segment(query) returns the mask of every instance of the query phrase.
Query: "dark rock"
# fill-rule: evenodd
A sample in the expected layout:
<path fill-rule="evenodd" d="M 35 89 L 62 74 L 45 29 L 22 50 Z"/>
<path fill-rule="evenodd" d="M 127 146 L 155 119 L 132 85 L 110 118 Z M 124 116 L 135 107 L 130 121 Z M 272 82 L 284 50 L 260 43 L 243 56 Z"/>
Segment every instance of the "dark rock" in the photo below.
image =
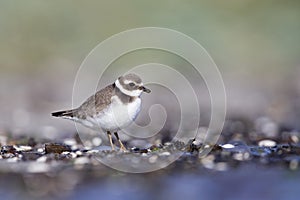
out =
<path fill-rule="evenodd" d="M 157 151 L 162 148 L 162 145 L 153 145 L 149 148 L 150 150 L 150 151 L 154 152 L 152 151 Z"/>
<path fill-rule="evenodd" d="M 196 145 L 195 143 L 195 139 L 193 139 L 189 141 L 186 146 L 186 151 L 191 153 L 195 152 L 199 152 L 199 150 L 202 145 L 203 144 Z"/>
<path fill-rule="evenodd" d="M 138 152 L 143 153 L 148 153 L 148 149 L 140 149 L 140 151 Z"/>
<path fill-rule="evenodd" d="M 10 153 L 14 154 L 18 152 L 16 150 L 13 146 L 9 145 L 7 146 L 3 146 L 2 145 L 1 150 L 2 155 L 4 153 L 5 154 L 6 153 Z"/>
<path fill-rule="evenodd" d="M 137 147 L 133 147 L 129 150 L 134 153 L 138 153 L 140 150 L 141 149 Z"/>
<path fill-rule="evenodd" d="M 217 144 L 213 146 L 212 151 L 222 151 L 223 150 L 221 146 Z"/>
<path fill-rule="evenodd" d="M 59 154 L 63 152 L 71 152 L 72 150 L 70 146 L 64 144 L 54 143 L 47 143 L 49 144 L 45 144 L 45 152 L 46 154 L 53 153 L 57 153 Z"/>

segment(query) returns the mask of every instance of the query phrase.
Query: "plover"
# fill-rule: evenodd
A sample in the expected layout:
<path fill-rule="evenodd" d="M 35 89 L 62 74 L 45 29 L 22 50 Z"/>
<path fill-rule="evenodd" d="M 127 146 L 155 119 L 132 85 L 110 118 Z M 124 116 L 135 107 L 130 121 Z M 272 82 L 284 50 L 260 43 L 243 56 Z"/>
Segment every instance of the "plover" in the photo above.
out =
<path fill-rule="evenodd" d="M 140 97 L 143 92 L 150 93 L 151 91 L 143 85 L 141 78 L 135 74 L 128 74 L 118 78 L 114 83 L 103 88 L 87 99 L 82 105 L 75 109 L 60 111 L 52 113 L 52 116 L 59 117 L 72 120 L 94 130 L 99 130 L 100 128 L 106 132 L 112 149 L 114 151 L 114 147 L 111 133 L 113 132 L 120 145 L 121 150 L 125 151 L 126 149 L 119 137 L 117 132 L 121 129 L 126 127 L 135 120 L 141 108 L 141 99 Z"/>

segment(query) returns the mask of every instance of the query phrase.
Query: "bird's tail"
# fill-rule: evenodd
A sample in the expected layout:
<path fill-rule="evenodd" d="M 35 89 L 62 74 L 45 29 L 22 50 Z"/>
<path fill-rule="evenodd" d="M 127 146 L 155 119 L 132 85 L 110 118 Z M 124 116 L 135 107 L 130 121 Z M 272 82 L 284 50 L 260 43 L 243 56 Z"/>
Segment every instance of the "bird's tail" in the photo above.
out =
<path fill-rule="evenodd" d="M 73 110 L 69 110 L 54 112 L 50 114 L 55 117 L 61 117 L 72 118 L 75 116 L 73 115 L 77 113 L 77 109 L 71 109 Z"/>

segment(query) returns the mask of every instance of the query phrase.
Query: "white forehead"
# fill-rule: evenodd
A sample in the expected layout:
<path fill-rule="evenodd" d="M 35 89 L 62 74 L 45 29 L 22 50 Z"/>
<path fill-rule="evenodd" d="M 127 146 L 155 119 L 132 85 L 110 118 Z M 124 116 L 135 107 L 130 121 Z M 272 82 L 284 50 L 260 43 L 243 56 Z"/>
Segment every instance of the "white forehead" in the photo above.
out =
<path fill-rule="evenodd" d="M 133 80 L 126 80 L 125 78 L 124 83 L 125 84 L 127 84 L 134 83 L 138 85 L 143 85 L 143 83 L 137 83 Z"/>
<path fill-rule="evenodd" d="M 142 82 L 141 78 L 137 75 L 132 73 L 128 74 L 127 74 L 121 77 L 122 81 L 129 80 L 127 81 L 131 81 L 137 83 L 141 83 Z"/>

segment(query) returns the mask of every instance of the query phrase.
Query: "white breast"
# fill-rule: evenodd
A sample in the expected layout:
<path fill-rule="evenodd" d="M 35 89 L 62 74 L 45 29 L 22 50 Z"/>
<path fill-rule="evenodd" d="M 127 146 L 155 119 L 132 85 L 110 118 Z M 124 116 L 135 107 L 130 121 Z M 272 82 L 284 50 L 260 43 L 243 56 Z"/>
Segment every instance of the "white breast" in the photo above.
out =
<path fill-rule="evenodd" d="M 116 96 L 112 97 L 112 102 L 109 107 L 105 109 L 97 115 L 92 118 L 91 117 L 86 120 L 93 124 L 92 128 L 96 129 L 101 127 L 102 129 L 112 131 L 116 131 L 127 126 L 132 122 L 134 121 L 140 111 L 141 105 L 141 99 L 137 98 L 132 102 L 125 104 Z"/>

